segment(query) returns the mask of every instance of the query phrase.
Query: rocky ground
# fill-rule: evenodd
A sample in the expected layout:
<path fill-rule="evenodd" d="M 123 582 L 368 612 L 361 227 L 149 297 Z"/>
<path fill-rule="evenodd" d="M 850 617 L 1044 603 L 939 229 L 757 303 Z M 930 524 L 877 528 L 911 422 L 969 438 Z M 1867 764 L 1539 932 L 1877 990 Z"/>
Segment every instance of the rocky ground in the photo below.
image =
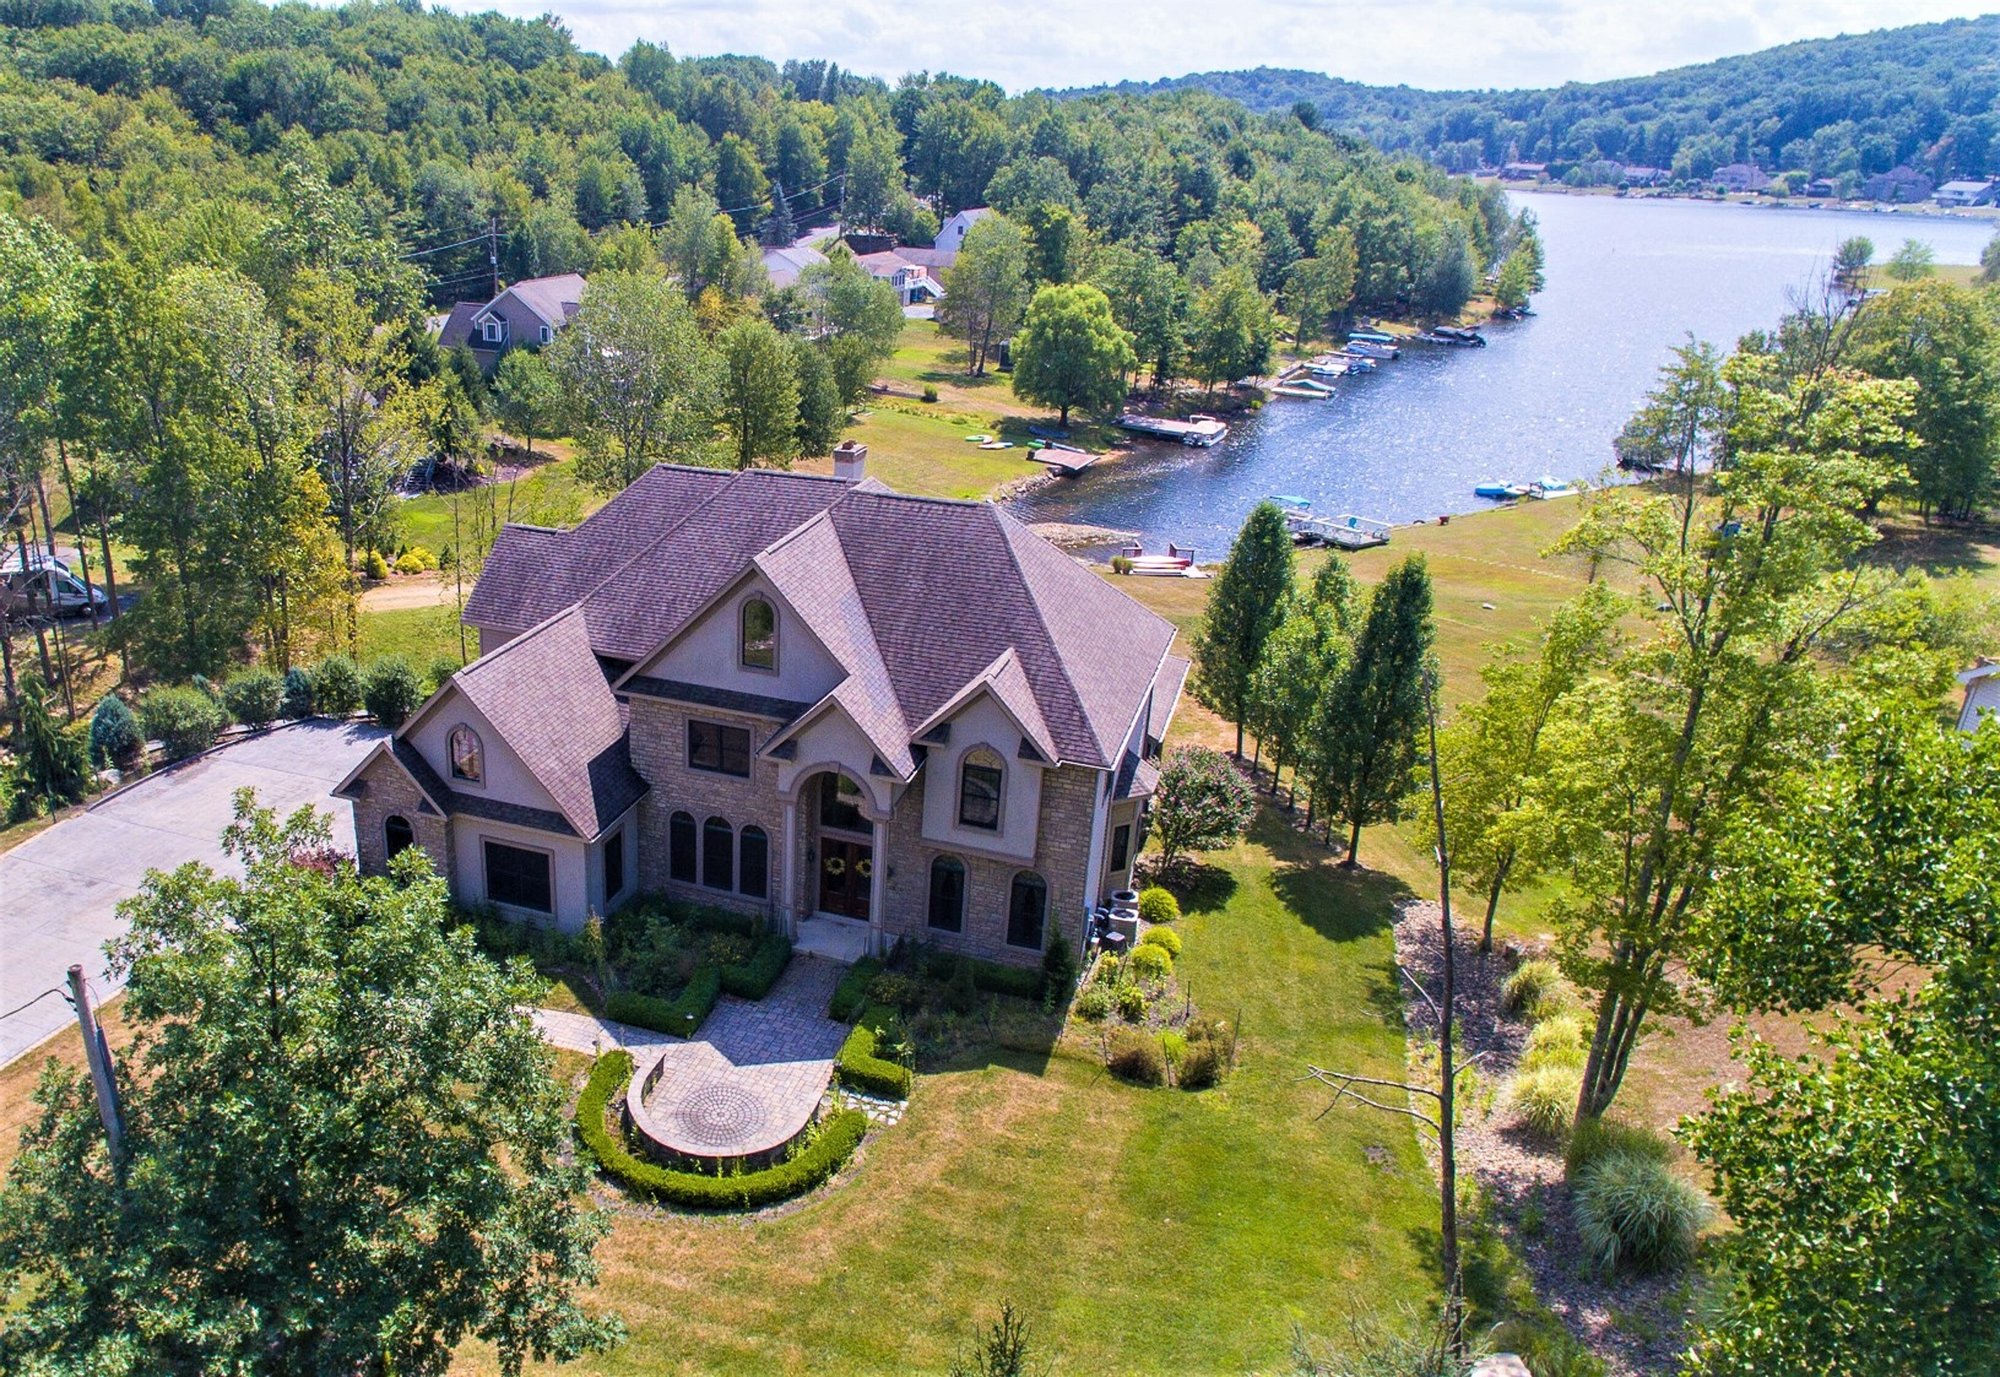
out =
<path fill-rule="evenodd" d="M 1504 1088 L 1528 1035 L 1528 1023 L 1501 1012 L 1501 987 L 1513 964 L 1503 953 L 1479 954 L 1476 933 L 1459 924 L 1456 931 L 1457 1053 L 1460 1060 L 1483 1052 L 1475 1090 L 1462 1111 L 1456 1142 L 1459 1172 L 1477 1178 L 1510 1245 L 1526 1262 L 1538 1297 L 1620 1377 L 1672 1373 L 1687 1316 L 1683 1279 L 1673 1277 L 1605 1280 L 1578 1258 L 1561 1150 L 1524 1132 L 1506 1107 Z M 1441 984 L 1443 945 L 1439 906 L 1433 901 L 1411 901 L 1401 905 L 1395 931 L 1398 962 L 1435 995 Z M 1435 1039 L 1437 1020 L 1422 998 L 1406 999 L 1406 1016 L 1411 1034 Z"/>

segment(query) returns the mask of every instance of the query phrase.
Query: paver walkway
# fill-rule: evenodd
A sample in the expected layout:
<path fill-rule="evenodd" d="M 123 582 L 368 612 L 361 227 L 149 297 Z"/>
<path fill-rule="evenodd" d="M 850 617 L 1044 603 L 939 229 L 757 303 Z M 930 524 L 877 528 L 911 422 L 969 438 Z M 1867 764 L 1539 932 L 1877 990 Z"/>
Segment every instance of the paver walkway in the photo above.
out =
<path fill-rule="evenodd" d="M 242 873 L 221 851 L 221 834 L 232 818 L 232 794 L 239 788 L 253 788 L 260 804 L 286 814 L 309 802 L 332 816 L 335 846 L 353 852 L 352 809 L 329 793 L 382 734 L 381 729 L 364 723 L 309 721 L 248 738 L 154 775 L 0 854 L 0 1012 L 13 1009 L 64 983 L 69 965 L 82 963 L 97 999 L 107 999 L 121 987 L 107 972 L 103 945 L 126 928 L 115 912 L 117 903 L 135 892 L 150 869 L 169 870 L 198 859 L 224 875 Z M 51 995 L 0 1021 L 0 1064 L 4 1066 L 74 1020 L 65 1000 Z"/>
<path fill-rule="evenodd" d="M 796 954 L 782 977 L 763 1000 L 751 1002 L 724 996 L 693 1041 L 667 1040 L 655 1059 L 663 1067 L 643 1107 L 647 1130 L 669 1148 L 694 1156 L 718 1158 L 741 1157 L 771 1151 L 792 1139 L 812 1117 L 832 1076 L 833 1060 L 849 1029 L 824 1014 L 844 967 L 806 954 Z M 634 1049 L 642 1071 L 651 1063 Z"/>

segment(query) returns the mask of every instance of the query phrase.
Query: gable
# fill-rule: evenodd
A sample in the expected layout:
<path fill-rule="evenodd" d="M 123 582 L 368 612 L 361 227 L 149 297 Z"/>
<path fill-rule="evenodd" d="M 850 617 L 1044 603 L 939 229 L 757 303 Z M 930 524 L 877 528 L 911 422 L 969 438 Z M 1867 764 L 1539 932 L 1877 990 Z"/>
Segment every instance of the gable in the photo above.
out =
<path fill-rule="evenodd" d="M 557 802 L 495 725 L 470 702 L 458 685 L 448 683 L 405 739 L 453 793 L 549 812 L 560 811 Z M 469 726 L 479 735 L 484 757 L 484 780 L 477 784 L 452 777 L 450 768 L 449 739 L 452 730 L 461 723 Z"/>
<path fill-rule="evenodd" d="M 650 678 L 784 700 L 815 703 L 836 687 L 846 674 L 806 621 L 769 579 L 754 570 L 696 614 L 659 652 L 638 665 L 626 679 Z M 740 653 L 740 620 L 745 603 L 760 598 L 772 605 L 777 619 L 777 665 L 774 671 L 743 666 Z"/>

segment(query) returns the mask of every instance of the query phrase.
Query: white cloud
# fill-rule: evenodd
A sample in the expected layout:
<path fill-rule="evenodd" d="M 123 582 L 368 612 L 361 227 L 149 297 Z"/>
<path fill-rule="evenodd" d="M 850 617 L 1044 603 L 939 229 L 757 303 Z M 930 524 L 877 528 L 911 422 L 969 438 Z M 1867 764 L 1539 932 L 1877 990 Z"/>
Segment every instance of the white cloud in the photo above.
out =
<path fill-rule="evenodd" d="M 665 43 L 678 55 L 741 53 L 772 58 L 829 58 L 857 71 L 890 79 L 922 69 L 989 78 L 1014 91 L 1267 65 L 1321 71 L 1359 81 L 1435 88 L 1543 86 L 1643 74 L 1801 39 L 1977 14 L 1984 6 L 1964 0 L 1900 0 L 1892 12 L 1865 0 L 1563 0 L 1228 0 L 1165 0 L 1115 5 L 1096 0 L 976 0 L 916 7 L 887 0 L 680 0 L 668 6 L 627 0 L 571 0 L 557 9 L 584 48 L 615 56 L 639 38 Z M 545 0 L 450 0 L 454 8 L 534 16 L 556 7 Z"/>

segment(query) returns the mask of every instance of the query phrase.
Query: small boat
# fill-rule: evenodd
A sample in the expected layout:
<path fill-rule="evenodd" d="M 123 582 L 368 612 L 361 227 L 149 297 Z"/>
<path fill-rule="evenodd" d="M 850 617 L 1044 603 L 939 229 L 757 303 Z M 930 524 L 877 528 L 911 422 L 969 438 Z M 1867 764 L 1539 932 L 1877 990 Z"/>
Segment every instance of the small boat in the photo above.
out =
<path fill-rule="evenodd" d="M 1473 490 L 1477 497 L 1499 500 L 1517 499 L 1529 496 L 1531 489 L 1529 485 L 1511 482 L 1492 481 L 1477 485 Z"/>
<path fill-rule="evenodd" d="M 996 438 L 992 435 L 985 433 L 974 433 L 963 437 L 966 442 L 980 444 L 991 442 Z"/>
<path fill-rule="evenodd" d="M 1377 358 L 1355 353 L 1340 352 L 1335 356 L 1349 373 L 1367 373 L 1375 371 L 1379 366 Z"/>
<path fill-rule="evenodd" d="M 1325 400 L 1332 395 L 1331 390 L 1297 383 L 1276 385 L 1272 389 L 1272 395 L 1305 400 Z"/>
<path fill-rule="evenodd" d="M 1419 337 L 1433 343 L 1457 347 L 1486 347 L 1487 340 L 1475 330 L 1452 326 L 1437 326 Z"/>
<path fill-rule="evenodd" d="M 1531 485 L 1532 496 L 1544 500 L 1580 495 L 1588 486 L 1581 480 L 1563 480 L 1545 475 L 1541 480 Z"/>
<path fill-rule="evenodd" d="M 1145 554 L 1143 546 L 1135 541 L 1127 544 L 1120 552 L 1123 559 L 1129 562 L 1129 572 L 1136 575 L 1153 576 L 1185 576 L 1191 568 L 1195 551 L 1191 548 L 1183 548 L 1170 543 L 1165 554 Z"/>
<path fill-rule="evenodd" d="M 1349 344 L 1347 352 L 1369 359 L 1380 360 L 1393 360 L 1400 357 L 1400 349 L 1393 344 L 1365 341 L 1353 341 Z"/>
<path fill-rule="evenodd" d="M 983 450 L 1006 450 L 1014 447 L 1013 442 L 996 439 L 988 439 L 977 446 Z"/>
<path fill-rule="evenodd" d="M 1394 344 L 1397 337 L 1385 332 L 1368 330 L 1351 330 L 1348 334 L 1349 341 L 1359 341 L 1382 344 Z"/>
<path fill-rule="evenodd" d="M 1308 510 L 1311 506 L 1310 499 L 1294 495 L 1270 495 L 1269 500 L 1279 505 L 1293 510 L 1302 511 Z"/>

